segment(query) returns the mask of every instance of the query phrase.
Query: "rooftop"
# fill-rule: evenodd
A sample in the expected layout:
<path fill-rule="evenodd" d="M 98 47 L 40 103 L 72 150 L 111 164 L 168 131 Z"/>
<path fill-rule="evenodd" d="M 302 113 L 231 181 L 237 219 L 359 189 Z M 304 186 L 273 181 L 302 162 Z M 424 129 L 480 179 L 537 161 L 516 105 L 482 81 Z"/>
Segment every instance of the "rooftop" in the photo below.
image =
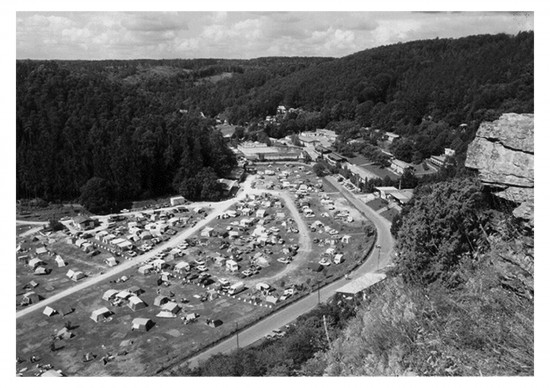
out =
<path fill-rule="evenodd" d="M 386 275 L 381 273 L 366 273 L 366 274 L 356 279 L 354 279 L 342 287 L 336 291 L 340 293 L 352 294 L 354 295 L 364 290 L 381 281 L 386 278 Z"/>

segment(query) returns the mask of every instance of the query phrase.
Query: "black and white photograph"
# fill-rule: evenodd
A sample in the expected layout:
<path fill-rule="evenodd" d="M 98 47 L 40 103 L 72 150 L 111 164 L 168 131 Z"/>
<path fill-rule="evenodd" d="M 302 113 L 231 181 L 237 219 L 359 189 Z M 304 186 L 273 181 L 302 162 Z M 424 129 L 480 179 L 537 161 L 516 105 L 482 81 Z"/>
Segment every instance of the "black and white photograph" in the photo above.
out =
<path fill-rule="evenodd" d="M 111 10 L 107 2 L 86 8 L 64 3 L 65 8 L 26 5 L 11 12 L 14 41 L 5 89 L 12 98 L 10 120 L 5 120 L 6 146 L 14 157 L 7 165 L 13 179 L 8 185 L 5 246 L 16 243 L 16 259 L 6 272 L 13 283 L 5 293 L 7 312 L 15 309 L 8 335 L 14 338 L 3 368 L 8 378 L 45 377 L 361 377 L 353 382 L 365 386 L 375 377 L 412 379 L 417 385 L 430 378 L 475 377 L 476 384 L 489 384 L 494 377 L 528 377 L 523 383 L 535 385 L 535 187 L 535 27 L 546 23 L 530 1 L 496 9 L 470 10 L 456 2 L 453 9 L 362 9 L 358 4 L 339 10 L 305 8 L 257 9 L 249 2 L 233 10 L 219 2 L 216 9 L 191 9 L 176 2 L 168 9 L 134 9 L 126 2 Z M 193 379 L 193 384 L 214 384 L 210 379 Z M 543 372 L 546 356 L 538 361 L 537 374 Z M 537 324 L 537 337 L 547 329 Z M 16 234 L 10 221 L 15 211 Z M 545 144 L 537 141 L 542 157 Z"/>

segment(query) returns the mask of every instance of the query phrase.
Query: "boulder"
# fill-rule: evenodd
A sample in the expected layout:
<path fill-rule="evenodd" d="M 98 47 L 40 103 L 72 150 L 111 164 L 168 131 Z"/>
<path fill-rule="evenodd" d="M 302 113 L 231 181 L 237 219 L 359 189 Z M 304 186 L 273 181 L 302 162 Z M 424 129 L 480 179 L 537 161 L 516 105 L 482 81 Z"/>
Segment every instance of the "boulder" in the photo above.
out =
<path fill-rule="evenodd" d="M 478 170 L 480 179 L 483 184 L 494 189 L 494 193 L 499 197 L 520 204 L 514 211 L 514 216 L 533 222 L 534 212 L 534 118 L 533 114 L 525 114 L 505 113 L 499 119 L 492 122 L 485 122 L 480 125 L 475 138 L 469 146 L 465 163 L 466 167 Z"/>

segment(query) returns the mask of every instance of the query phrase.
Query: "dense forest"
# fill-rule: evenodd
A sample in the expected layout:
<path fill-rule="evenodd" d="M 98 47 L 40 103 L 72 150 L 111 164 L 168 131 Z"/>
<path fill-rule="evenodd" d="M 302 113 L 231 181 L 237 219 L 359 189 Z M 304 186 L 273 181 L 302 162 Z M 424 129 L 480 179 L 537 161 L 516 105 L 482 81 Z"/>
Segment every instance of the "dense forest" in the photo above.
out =
<path fill-rule="evenodd" d="M 405 161 L 418 161 L 447 147 L 457 149 L 458 159 L 462 157 L 480 122 L 497 118 L 503 112 L 533 112 L 533 32 L 515 35 L 485 35 L 454 39 L 437 39 L 385 46 L 367 50 L 342 58 L 261 58 L 250 60 L 195 59 L 189 60 L 79 61 L 17 61 L 16 127 L 17 165 L 17 198 L 42 198 L 48 201 L 74 200 L 87 193 L 102 192 L 105 198 L 91 198 L 91 202 L 106 210 L 121 201 L 181 192 L 190 199 L 219 199 L 221 192 L 214 179 L 224 176 L 237 163 L 213 126 L 216 115 L 234 124 L 244 124 L 266 137 L 279 137 L 302 130 L 326 127 L 335 129 L 345 141 L 361 126 L 371 126 L 393 131 L 404 136 L 391 150 Z M 277 126 L 258 126 L 265 115 L 274 114 L 280 104 L 302 109 L 288 116 Z"/>

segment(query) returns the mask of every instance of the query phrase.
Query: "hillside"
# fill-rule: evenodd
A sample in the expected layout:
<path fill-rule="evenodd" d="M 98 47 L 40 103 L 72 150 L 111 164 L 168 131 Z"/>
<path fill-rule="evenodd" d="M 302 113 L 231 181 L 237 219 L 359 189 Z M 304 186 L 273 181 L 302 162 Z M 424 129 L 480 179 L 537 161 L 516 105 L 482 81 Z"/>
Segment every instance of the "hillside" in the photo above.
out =
<path fill-rule="evenodd" d="M 310 128 L 335 127 L 340 134 L 346 126 L 338 123 L 378 127 L 396 132 L 406 137 L 394 146 L 396 154 L 406 161 L 440 153 L 443 147 L 455 148 L 460 165 L 481 121 L 496 119 L 502 112 L 533 113 L 533 32 L 525 32 L 516 36 L 490 35 L 420 41 L 374 48 L 341 58 L 268 57 L 248 60 L 198 59 L 191 60 L 17 61 L 17 104 L 16 127 L 17 167 L 17 198 L 40 197 L 49 201 L 73 200 L 80 196 L 83 186 L 92 178 L 100 178 L 109 202 L 151 197 L 180 192 L 182 187 L 193 187 L 185 194 L 196 199 L 219 198 L 219 189 L 212 183 L 203 188 L 195 177 L 200 170 L 209 182 L 225 174 L 235 162 L 217 132 L 212 129 L 215 116 L 219 115 L 234 124 L 250 122 L 252 128 L 268 114 L 274 114 L 278 105 L 303 108 L 299 117 L 291 117 L 279 127 L 259 130 L 276 137 Z M 455 130 L 460 123 L 468 124 L 460 131 Z"/>

